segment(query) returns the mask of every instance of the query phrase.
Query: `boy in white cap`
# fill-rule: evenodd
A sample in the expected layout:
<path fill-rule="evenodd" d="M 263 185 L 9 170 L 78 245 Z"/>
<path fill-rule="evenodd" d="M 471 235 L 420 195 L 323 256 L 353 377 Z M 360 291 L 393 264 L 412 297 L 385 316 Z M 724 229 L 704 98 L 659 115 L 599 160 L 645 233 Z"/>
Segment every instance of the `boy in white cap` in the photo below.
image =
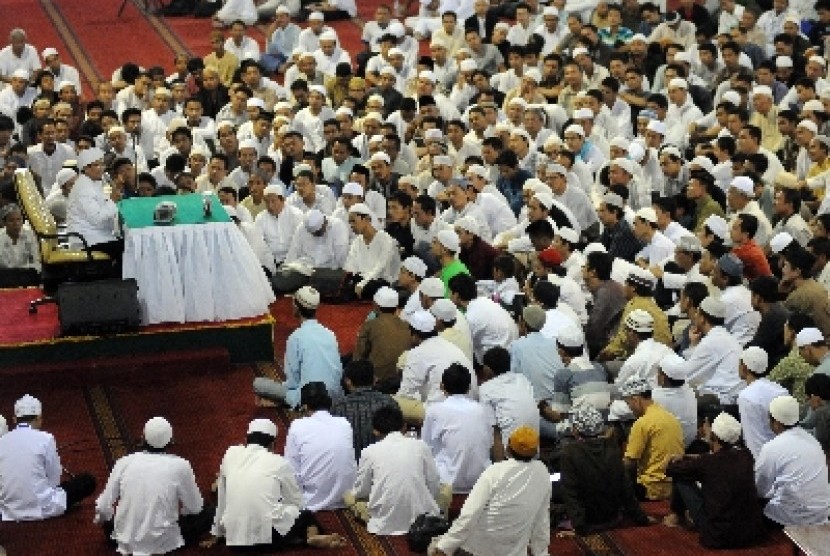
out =
<path fill-rule="evenodd" d="M 676 456 L 669 462 L 666 473 L 672 480 L 671 513 L 664 518 L 663 523 L 671 528 L 686 523 L 686 515 L 690 516 L 695 527 L 698 531 L 700 543 L 707 548 L 739 548 L 749 546 L 763 539 L 765 533 L 761 510 L 752 478 L 753 461 L 750 453 L 740 446 L 741 424 L 728 413 L 720 413 L 712 422 L 710 441 L 712 452 L 696 456 Z"/>
<path fill-rule="evenodd" d="M 360 326 L 353 356 L 354 360 L 368 360 L 372 362 L 374 369 L 376 381 L 381 382 L 392 380 L 397 377 L 396 365 L 401 354 L 411 347 L 410 333 L 408 324 L 397 315 L 399 300 L 398 292 L 389 287 L 385 286 L 378 289 L 373 298 L 375 318 L 368 319 Z"/>
<path fill-rule="evenodd" d="M 172 425 L 163 417 L 153 417 L 145 423 L 143 434 L 143 450 L 119 458 L 112 470 L 105 488 L 96 501 L 94 522 L 102 526 L 122 554 L 165 554 L 186 545 L 191 546 L 198 542 L 200 536 L 208 531 L 213 517 L 213 508 L 203 508 L 203 499 L 199 491 L 191 465 L 187 460 L 167 452 L 173 436 Z"/>
<path fill-rule="evenodd" d="M 685 365 L 685 360 L 673 352 L 670 352 L 657 362 L 657 386 L 652 391 L 652 399 L 674 415 L 679 421 L 683 430 L 684 446 L 688 448 L 697 437 L 698 429 L 698 413 L 697 400 L 693 390 L 686 384 Z"/>
<path fill-rule="evenodd" d="M 738 396 L 737 402 L 743 431 L 744 443 L 754 458 L 757 458 L 762 445 L 775 437 L 769 423 L 769 403 L 778 396 L 788 395 L 788 391 L 780 385 L 767 379 L 766 376 L 769 370 L 767 352 L 760 347 L 752 346 L 747 348 L 742 352 L 739 369 L 740 378 L 747 383 L 747 387 L 742 390 Z"/>
<path fill-rule="evenodd" d="M 0 437 L 0 475 L 3 479 L 0 491 L 0 518 L 4 521 L 34 521 L 59 516 L 94 492 L 96 485 L 95 479 L 87 473 L 79 474 L 63 482 L 60 481 L 63 470 L 57 450 L 55 438 L 49 433 L 43 431 L 42 404 L 37 398 L 27 394 L 16 401 L 14 407 L 14 418 L 15 428 Z M 3 428 L 7 429 L 3 418 Z"/>
<path fill-rule="evenodd" d="M 449 281 L 455 276 L 459 274 L 470 274 L 469 270 L 464 263 L 458 259 L 458 254 L 461 249 L 458 234 L 452 230 L 443 230 L 438 232 L 432 242 L 431 251 L 441 265 L 440 273 L 440 277 L 445 286 L 445 295 L 449 295 Z"/>
<path fill-rule="evenodd" d="M 338 535 L 321 535 L 319 526 L 310 511 L 303 509 L 303 496 L 289 462 L 273 451 L 278 431 L 276 425 L 268 419 L 255 419 L 248 425 L 245 445 L 230 446 L 222 459 L 217 484 L 218 503 L 210 538 L 200 545 L 205 548 L 215 545 L 220 537 L 225 538 L 225 544 L 230 547 L 255 547 L 264 549 L 277 550 L 302 544 L 317 548 L 335 548 L 345 546 L 346 541 Z"/>
<path fill-rule="evenodd" d="M 342 375 L 342 365 L 337 340 L 333 332 L 316 321 L 316 312 L 320 302 L 320 293 L 310 286 L 303 286 L 293 295 L 293 315 L 300 320 L 300 326 L 289 335 L 286 345 L 284 365 L 285 382 L 259 377 L 254 380 L 253 387 L 255 394 L 261 398 L 295 407 L 299 405 L 301 387 L 309 382 L 322 381 L 332 397 L 339 397 L 342 393 L 340 382 Z"/>
<path fill-rule="evenodd" d="M 443 400 L 446 395 L 440 390 L 441 377 L 444 370 L 454 363 L 458 363 L 468 370 L 471 376 L 475 377 L 472 364 L 458 347 L 438 334 L 436 319 L 429 311 L 419 311 L 410 317 L 409 324 L 412 348 L 404 353 L 405 357 L 401 374 L 401 384 L 395 397 L 408 423 L 423 423 L 426 404 Z M 471 378 L 470 396 L 477 400 L 478 393 L 477 382 Z"/>
<path fill-rule="evenodd" d="M 767 501 L 763 512 L 767 519 L 778 526 L 819 524 L 826 523 L 830 514 L 830 485 L 827 478 L 828 474 L 827 460 L 820 444 L 809 432 L 798 426 L 800 407 L 796 399 L 788 395 L 777 397 L 770 402 L 769 409 L 770 425 L 775 437 L 762 446 L 755 464 L 755 480 L 758 497 Z"/>

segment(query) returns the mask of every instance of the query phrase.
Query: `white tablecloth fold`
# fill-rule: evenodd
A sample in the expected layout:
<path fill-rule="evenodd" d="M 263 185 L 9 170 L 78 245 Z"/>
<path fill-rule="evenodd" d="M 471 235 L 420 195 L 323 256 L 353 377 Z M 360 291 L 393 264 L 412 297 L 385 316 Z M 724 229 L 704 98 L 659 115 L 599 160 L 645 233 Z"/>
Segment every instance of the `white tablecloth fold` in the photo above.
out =
<path fill-rule="evenodd" d="M 241 232 L 234 223 L 209 223 L 205 224 L 149 227 L 126 231 L 123 270 L 123 278 L 136 278 L 143 323 L 219 321 L 258 316 L 268 312 L 268 307 L 275 297 L 265 274 L 250 246 Z"/>

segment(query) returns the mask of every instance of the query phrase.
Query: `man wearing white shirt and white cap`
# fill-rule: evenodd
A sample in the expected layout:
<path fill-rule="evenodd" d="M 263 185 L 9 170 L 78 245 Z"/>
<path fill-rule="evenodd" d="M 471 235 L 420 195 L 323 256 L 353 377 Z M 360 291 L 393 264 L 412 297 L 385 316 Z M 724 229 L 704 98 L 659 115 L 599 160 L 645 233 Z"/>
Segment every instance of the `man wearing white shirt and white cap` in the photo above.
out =
<path fill-rule="evenodd" d="M 14 429 L 0 436 L 0 518 L 4 521 L 34 521 L 59 516 L 94 492 L 96 485 L 95 479 L 87 473 L 78 474 L 63 482 L 60 481 L 63 470 L 54 437 L 43 430 L 42 403 L 28 393 L 16 401 L 14 407 Z M 2 427 L 7 430 L 4 418 Z"/>
<path fill-rule="evenodd" d="M 124 191 L 114 186 L 108 196 L 105 192 L 102 179 L 104 172 L 104 152 L 94 147 L 80 152 L 77 159 L 80 174 L 68 196 L 66 225 L 67 231 L 80 234 L 92 250 L 107 253 L 114 261 L 113 275 L 120 278 L 124 244 L 123 239 L 116 239 L 115 232 L 118 210 L 116 203 L 121 200 Z"/>
<path fill-rule="evenodd" d="M 10 117 L 17 125 L 17 112 L 22 107 L 29 107 L 35 99 L 37 92 L 35 88 L 29 86 L 30 75 L 28 71 L 23 69 L 17 69 L 8 75 L 9 86 L 0 91 L 0 113 Z"/>
<path fill-rule="evenodd" d="M 796 344 L 800 355 L 810 364 L 815 366 L 813 374 L 817 373 L 830 375 L 830 350 L 823 334 L 818 328 L 812 327 L 801 329 L 796 338 Z"/>
<path fill-rule="evenodd" d="M 724 327 L 726 309 L 722 301 L 710 296 L 702 301 L 693 319 L 693 328 L 690 332 L 691 347 L 682 354 L 686 360 L 685 369 L 688 383 L 699 395 L 714 394 L 722 404 L 734 404 L 740 391 L 745 385 L 738 373 L 738 368 L 742 349 L 739 343 Z"/>
<path fill-rule="evenodd" d="M 465 312 L 472 336 L 475 359 L 480 363 L 484 354 L 488 349 L 498 346 L 509 348 L 510 344 L 518 337 L 518 328 L 511 315 L 501 305 L 486 297 L 478 296 L 475 280 L 468 274 L 462 274 L 455 275 L 448 283 L 451 298 L 458 308 Z"/>
<path fill-rule="evenodd" d="M 740 393 L 737 400 L 743 432 L 744 442 L 754 458 L 757 458 L 762 446 L 775 437 L 769 422 L 769 405 L 774 398 L 788 395 L 788 391 L 780 385 L 767 379 L 768 367 L 768 356 L 766 351 L 759 347 L 752 346 L 745 349 L 741 355 L 739 370 L 740 377 L 748 384 Z"/>
<path fill-rule="evenodd" d="M 338 535 L 320 535 L 320 528 L 310 511 L 303 509 L 303 497 L 298 485 L 292 468 L 286 459 L 273 452 L 278 427 L 269 419 L 253 419 L 248 426 L 245 444 L 229 447 L 221 462 L 217 484 L 218 503 L 210 539 L 202 543 L 203 548 L 213 546 L 221 536 L 225 539 L 225 544 L 230 547 L 259 547 L 277 550 L 294 546 L 298 543 L 317 548 L 335 548 L 344 546 L 345 540 Z"/>
<path fill-rule="evenodd" d="M 186 545 L 190 546 L 198 542 L 201 535 L 209 530 L 213 515 L 213 509 L 204 507 L 191 465 L 187 460 L 168 452 L 173 436 L 172 425 L 163 417 L 154 417 L 145 423 L 143 435 L 143 450 L 124 456 L 117 461 L 111 472 L 105 488 L 96 501 L 94 522 L 103 525 L 122 554 L 165 554 Z"/>
<path fill-rule="evenodd" d="M 770 426 L 775 437 L 762 446 L 755 463 L 755 479 L 758 497 L 767 501 L 763 514 L 770 520 L 781 525 L 805 525 L 826 523 L 830 514 L 830 485 L 827 480 L 828 472 L 826 457 L 819 443 L 809 432 L 798 426 L 800 407 L 798 401 L 790 395 L 776 397 L 769 403 Z"/>
<path fill-rule="evenodd" d="M 688 91 L 688 83 L 683 78 L 673 78 L 668 85 L 668 95 L 670 102 L 665 119 L 667 123 L 666 142 L 683 147 L 687 146 L 689 125 L 703 117 L 701 110 L 695 105 Z"/>
<path fill-rule="evenodd" d="M 626 340 L 631 354 L 623 363 L 614 381 L 618 387 L 622 386 L 626 381 L 635 376 L 648 381 L 653 388 L 657 385 L 657 365 L 664 357 L 672 352 L 671 348 L 653 339 L 654 325 L 654 319 L 646 310 L 636 309 L 629 313 L 624 321 L 620 325 L 625 328 Z"/>
<path fill-rule="evenodd" d="M 45 69 L 49 70 L 54 76 L 54 80 L 56 84 L 66 81 L 71 82 L 75 87 L 76 91 L 81 91 L 81 84 L 78 70 L 70 65 L 63 64 L 58 50 L 52 47 L 46 47 L 41 53 L 45 65 Z"/>
<path fill-rule="evenodd" d="M 295 207 L 287 205 L 284 190 L 281 185 L 269 185 L 264 190 L 263 197 L 266 204 L 266 210 L 257 215 L 254 224 L 261 232 L 278 266 L 282 264 L 286 257 L 292 241 L 298 228 L 303 222 L 303 213 Z"/>
<path fill-rule="evenodd" d="M 645 244 L 644 248 L 635 256 L 635 260 L 644 261 L 650 267 L 673 257 L 676 245 L 658 229 L 656 210 L 650 206 L 639 209 L 635 214 L 633 230 L 635 237 Z"/>
<path fill-rule="evenodd" d="M 420 284 L 427 274 L 427 267 L 423 260 L 416 256 L 411 256 L 402 261 L 397 282 L 398 286 L 404 289 L 409 295 L 405 305 L 400 314 L 401 319 L 408 322 L 409 317 L 417 311 L 423 309 L 420 299 Z"/>
<path fill-rule="evenodd" d="M 471 334 L 468 323 L 464 314 L 460 312 L 452 301 L 442 297 L 432 299 L 432 303 L 428 310 L 436 319 L 436 326 L 440 336 L 446 339 L 458 347 L 469 361 L 473 362 L 473 351 Z"/>
<path fill-rule="evenodd" d="M 397 278 L 400 266 L 400 257 L 396 242 L 386 231 L 377 229 L 374 221 L 375 215 L 364 203 L 356 203 L 350 208 L 348 218 L 350 227 L 356 236 L 352 241 L 343 269 L 350 274 L 344 286 L 344 295 L 349 296 L 354 295 L 363 299 L 371 299 L 380 287 L 393 283 Z"/>
<path fill-rule="evenodd" d="M 749 214 L 755 216 L 758 221 L 758 229 L 753 239 L 761 248 L 765 248 L 771 237 L 772 233 L 772 226 L 755 199 L 754 184 L 751 178 L 744 176 L 737 176 L 731 180 L 727 195 L 727 202 L 729 207 L 733 212 L 732 220 L 739 214 Z"/>
<path fill-rule="evenodd" d="M 27 42 L 27 36 L 25 31 L 20 28 L 13 28 L 9 35 L 9 44 L 0 50 L 0 81 L 9 82 L 9 78 L 16 70 L 22 70 L 29 74 L 41 68 L 40 62 L 36 48 Z"/>
<path fill-rule="evenodd" d="M 697 437 L 698 427 L 697 414 L 698 416 L 697 401 L 694 391 L 686 383 L 685 360 L 673 352 L 665 354 L 656 364 L 657 377 L 657 386 L 652 388 L 652 399 L 676 417 L 681 424 L 684 440 L 684 446 L 688 447 Z"/>
<path fill-rule="evenodd" d="M 272 285 L 277 293 L 291 293 L 308 282 L 311 277 L 316 275 L 316 279 L 329 281 L 339 284 L 344 274 L 342 269 L 349 250 L 349 237 L 347 225 L 342 221 L 325 215 L 317 209 L 311 209 L 304 215 L 302 225 L 298 226 L 292 238 L 282 266 L 272 277 Z"/>
<path fill-rule="evenodd" d="M 408 423 L 423 423 L 426 405 L 445 399 L 445 395 L 440 388 L 443 371 L 455 362 L 469 371 L 471 378 L 470 396 L 476 400 L 478 396 L 478 387 L 472 364 L 457 346 L 438 334 L 436 318 L 429 311 L 419 311 L 410 318 L 409 323 L 413 347 L 405 353 L 405 362 L 401 372 L 401 384 L 395 397 Z"/>

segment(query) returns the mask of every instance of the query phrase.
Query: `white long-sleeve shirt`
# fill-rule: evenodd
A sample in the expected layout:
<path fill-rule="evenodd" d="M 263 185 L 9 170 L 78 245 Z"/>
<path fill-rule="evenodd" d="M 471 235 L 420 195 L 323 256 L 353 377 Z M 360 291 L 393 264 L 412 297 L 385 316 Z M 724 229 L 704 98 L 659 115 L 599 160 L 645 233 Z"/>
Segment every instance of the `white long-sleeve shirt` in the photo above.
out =
<path fill-rule="evenodd" d="M 497 346 L 507 348 L 518 336 L 518 328 L 509 313 L 500 305 L 488 298 L 479 297 L 469 302 L 465 314 L 469 324 L 472 337 L 474 354 L 477 361 L 481 361 L 485 352 L 489 349 Z"/>
<path fill-rule="evenodd" d="M 341 219 L 327 217 L 327 231 L 320 237 L 313 235 L 303 226 L 298 227 L 285 257 L 285 264 L 298 263 L 313 268 L 319 268 L 338 269 L 344 266 L 349 250 L 349 228 Z"/>
<path fill-rule="evenodd" d="M 343 494 L 353 486 L 356 475 L 352 426 L 345 418 L 332 416 L 328 411 L 315 411 L 312 415 L 293 421 L 288 431 L 285 450 L 285 457 L 294 469 L 298 484 L 302 491 L 305 508 L 311 511 L 329 510 L 343 507 Z"/>
<path fill-rule="evenodd" d="M 202 510 L 203 500 L 196 484 L 194 473 L 188 461 L 175 455 L 164 453 L 139 452 L 125 456 L 118 460 L 113 468 L 104 490 L 96 501 L 96 522 L 101 523 L 113 519 L 113 507 L 118 504 L 114 514 L 114 529 L 112 537 L 118 544 L 118 551 L 123 554 L 143 555 L 162 554 L 175 550 L 184 544 L 178 522 L 180 514 L 196 514 Z"/>
<path fill-rule="evenodd" d="M 433 454 L 442 483 L 452 485 L 455 493 L 469 493 L 480 475 L 490 464 L 490 450 L 492 446 L 492 432 L 488 426 L 484 406 L 464 395 L 453 395 L 441 402 L 432 404 L 427 408 L 421 435 L 423 440 L 430 448 Z"/>
<path fill-rule="evenodd" d="M 741 346 L 746 346 L 753 338 L 761 320 L 760 314 L 751 307 L 751 293 L 746 286 L 739 285 L 726 287 L 721 294 L 721 299 L 726 309 L 724 326 Z"/>
<path fill-rule="evenodd" d="M 506 372 L 491 379 L 482 384 L 479 390 L 479 398 L 487 413 L 487 423 L 492 427 L 498 426 L 501 431 L 503 444 L 507 446 L 509 437 L 516 428 L 526 425 L 538 431 L 540 419 L 531 382 L 523 375 L 513 372 Z"/>
<path fill-rule="evenodd" d="M 657 342 L 652 338 L 648 338 L 638 344 L 634 351 L 625 361 L 621 367 L 615 382 L 619 387 L 629 379 L 635 376 L 648 381 L 652 388 L 657 387 L 657 376 L 656 367 L 660 360 L 666 355 L 672 352 L 671 348 L 659 342 Z"/>
<path fill-rule="evenodd" d="M 354 490 L 355 498 L 368 499 L 369 521 L 366 528 L 371 534 L 388 535 L 405 535 L 417 516 L 424 513 L 438 514 L 439 509 L 436 501 L 440 480 L 435 462 L 428 446 L 419 439 L 405 437 L 399 432 L 392 432 L 381 440 L 364 448 L 361 454 Z"/>
<path fill-rule="evenodd" d="M 764 514 L 772 520 L 785 525 L 801 525 L 826 523 L 830 514 L 830 483 L 828 483 L 828 469 L 825 455 L 818 441 L 804 429 L 796 427 L 784 431 L 763 446 L 755 463 L 755 479 L 758 496 L 770 500 L 764 509 Z"/>
<path fill-rule="evenodd" d="M 78 233 L 84 237 L 87 243 L 91 246 L 96 244 L 110 242 L 115 240 L 114 230 L 118 211 L 116 204 L 104 194 L 102 181 L 95 182 L 82 173 L 76 181 L 68 196 L 66 224 L 68 231 Z"/>
<path fill-rule="evenodd" d="M 362 276 L 362 281 L 358 284 L 363 287 L 368 282 L 375 279 L 381 279 L 393 284 L 397 280 L 400 266 L 400 258 L 397 241 L 383 230 L 378 230 L 368 246 L 363 235 L 358 235 L 352 242 L 344 267 L 345 271 Z"/>
<path fill-rule="evenodd" d="M 275 216 L 267 211 L 263 211 L 256 217 L 254 224 L 261 232 L 265 241 L 274 257 L 277 266 L 282 263 L 286 257 L 293 239 L 303 219 L 303 213 L 298 209 L 291 206 L 285 205 L 279 215 Z"/>
<path fill-rule="evenodd" d="M 551 494 L 551 483 L 547 468 L 538 460 L 523 462 L 510 459 L 491 465 L 481 476 L 462 507 L 460 514 L 446 534 L 438 538 L 435 546 L 446 554 L 453 554 L 460 548 L 472 554 L 497 554 L 501 556 L 526 556 L 529 547 L 532 556 L 547 556 L 550 539 L 550 527 L 549 514 Z"/>
<path fill-rule="evenodd" d="M 0 437 L 0 508 L 0 515 L 3 521 L 28 521 L 45 519 L 63 514 L 66 509 L 66 494 L 59 486 L 62 469 L 54 437 L 49 433 L 32 428 L 25 424 L 20 424 L 12 431 Z"/>
<path fill-rule="evenodd" d="M 0 268 L 20 269 L 25 268 L 33 268 L 39 272 L 41 269 L 41 262 L 38 241 L 30 228 L 24 226 L 21 230 L 17 242 L 14 242 L 5 229 L 0 229 Z"/>
<path fill-rule="evenodd" d="M 442 336 L 436 336 L 424 340 L 418 345 L 405 352 L 405 362 L 402 372 L 401 382 L 397 395 L 401 397 L 419 400 L 423 402 L 438 402 L 444 400 L 445 396 L 440 387 L 443 373 L 452 363 L 458 363 L 468 369 L 471 375 L 471 385 L 470 396 L 476 400 L 478 396 L 478 387 L 472 364 L 458 347 Z"/>
<path fill-rule="evenodd" d="M 715 326 L 700 341 L 698 345 L 689 349 L 683 354 L 686 359 L 685 369 L 687 378 L 687 383 L 699 393 L 712 393 L 718 396 L 721 402 L 727 404 L 734 403 L 744 383 L 739 377 L 738 368 L 742 348 L 735 338 L 722 326 Z"/>
<path fill-rule="evenodd" d="M 761 378 L 754 381 L 741 391 L 738 397 L 737 402 L 745 445 L 756 460 L 763 445 L 774 438 L 774 434 L 770 427 L 769 420 L 769 405 L 773 399 L 780 396 L 789 395 L 788 391 L 780 385 L 765 378 Z"/>
<path fill-rule="evenodd" d="M 299 515 L 303 500 L 292 468 L 287 460 L 259 445 L 245 445 L 229 446 L 221 463 L 218 484 L 218 502 L 211 534 L 225 538 L 227 546 L 247 546 L 270 543 L 272 539 L 272 529 L 283 535 L 288 533 Z"/>

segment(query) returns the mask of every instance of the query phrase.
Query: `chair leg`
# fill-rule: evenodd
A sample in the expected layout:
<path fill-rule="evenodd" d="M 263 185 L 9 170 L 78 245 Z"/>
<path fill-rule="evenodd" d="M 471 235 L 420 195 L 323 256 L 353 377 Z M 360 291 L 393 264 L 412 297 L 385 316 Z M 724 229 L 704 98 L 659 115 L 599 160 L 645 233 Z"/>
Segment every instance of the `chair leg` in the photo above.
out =
<path fill-rule="evenodd" d="M 29 311 L 30 314 L 36 314 L 38 310 L 38 306 L 52 303 L 57 304 L 57 298 L 50 296 L 45 296 L 30 302 Z"/>

